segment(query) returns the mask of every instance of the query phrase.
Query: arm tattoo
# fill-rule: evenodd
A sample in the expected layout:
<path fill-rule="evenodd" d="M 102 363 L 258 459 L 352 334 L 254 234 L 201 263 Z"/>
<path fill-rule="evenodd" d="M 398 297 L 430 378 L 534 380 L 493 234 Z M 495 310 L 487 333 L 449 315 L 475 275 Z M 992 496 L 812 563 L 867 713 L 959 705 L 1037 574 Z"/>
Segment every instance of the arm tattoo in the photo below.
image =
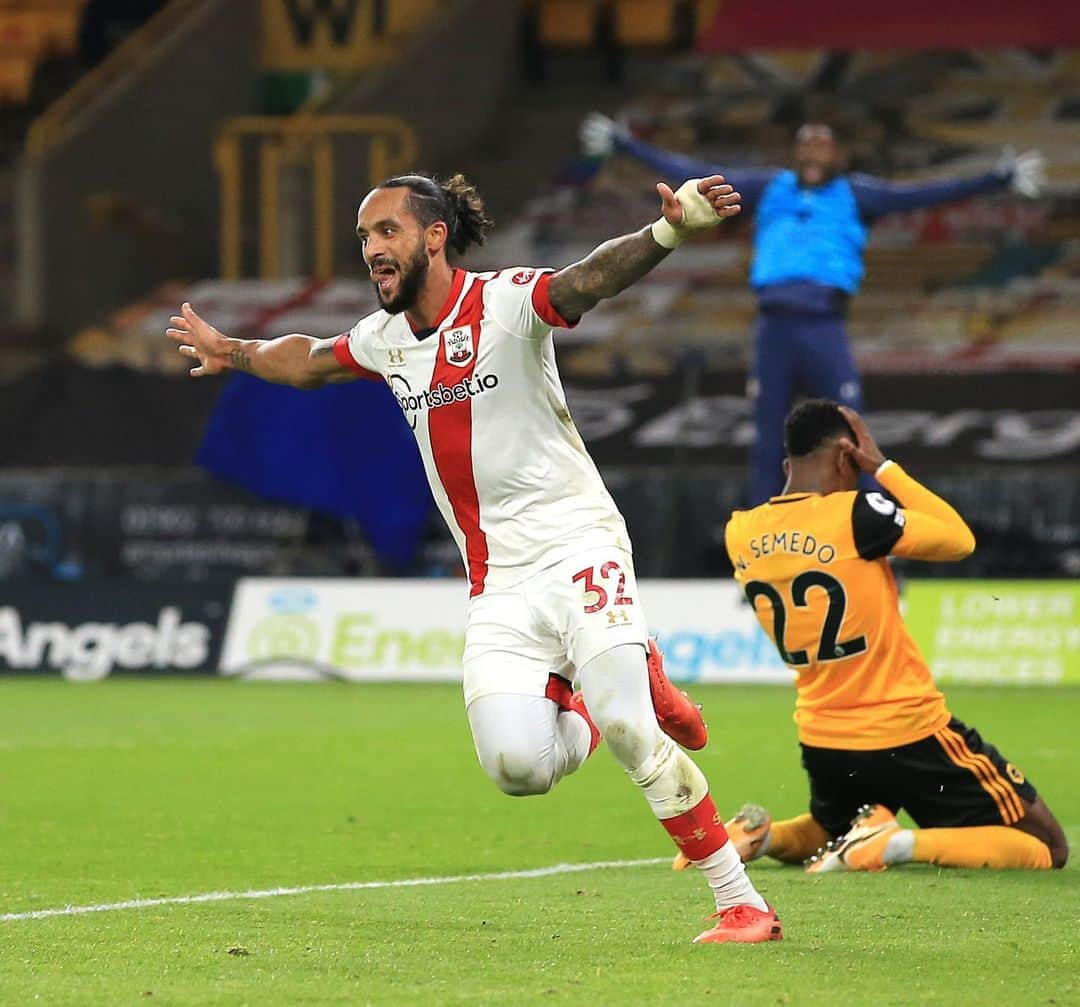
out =
<path fill-rule="evenodd" d="M 230 366 L 235 369 L 247 371 L 251 371 L 253 365 L 249 354 L 244 350 L 238 348 L 229 350 L 226 356 Z"/>
<path fill-rule="evenodd" d="M 602 300 L 615 296 L 645 275 L 669 254 L 669 250 L 658 245 L 652 236 L 651 229 L 647 227 L 638 232 L 612 239 L 601 244 L 584 259 L 556 273 L 550 282 L 549 293 L 553 307 L 567 320 L 575 320 Z"/>
<path fill-rule="evenodd" d="M 313 358 L 328 355 L 332 355 L 334 351 L 333 341 L 322 341 L 315 348 L 311 350 L 310 355 Z"/>

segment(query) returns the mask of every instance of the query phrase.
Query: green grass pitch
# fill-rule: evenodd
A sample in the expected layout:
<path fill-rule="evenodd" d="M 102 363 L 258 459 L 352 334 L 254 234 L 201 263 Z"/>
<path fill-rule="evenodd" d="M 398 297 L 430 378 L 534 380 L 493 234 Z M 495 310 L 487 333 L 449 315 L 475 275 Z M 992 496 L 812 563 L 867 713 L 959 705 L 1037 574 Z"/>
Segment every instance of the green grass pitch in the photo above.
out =
<path fill-rule="evenodd" d="M 757 946 L 691 946 L 711 905 L 701 878 L 657 865 L 527 879 L 476 881 L 425 887 L 332 891 L 0 922 L 0 1005 L 416 1005 L 836 1005 L 1080 1005 L 1080 868 L 1075 861 L 1061 873 L 992 873 L 908 867 L 877 875 L 808 876 L 766 861 L 751 870 L 785 921 L 784 942 Z M 214 681 L 112 681 L 90 686 L 10 679 L 0 685 L 0 913 L 201 893 L 521 870 L 565 863 L 669 856 L 670 843 L 605 749 L 545 798 L 511 799 L 496 792 L 476 763 L 456 686 L 273 686 Z M 699 759 L 724 813 L 753 798 L 783 816 L 805 808 L 805 792 L 785 688 L 697 689 L 714 737 Z M 1029 773 L 1077 845 L 1080 841 L 1080 689 L 951 689 L 951 707 Z"/>

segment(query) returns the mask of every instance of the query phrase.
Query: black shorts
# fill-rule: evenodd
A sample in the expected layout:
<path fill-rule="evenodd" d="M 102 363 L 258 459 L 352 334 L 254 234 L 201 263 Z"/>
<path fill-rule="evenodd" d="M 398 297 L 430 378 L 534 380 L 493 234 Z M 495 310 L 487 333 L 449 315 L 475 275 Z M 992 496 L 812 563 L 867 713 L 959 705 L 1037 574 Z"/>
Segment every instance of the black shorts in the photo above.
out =
<path fill-rule="evenodd" d="M 945 728 L 922 740 L 892 749 L 863 751 L 820 748 L 802 745 L 802 760 L 811 786 L 810 814 L 833 836 L 845 833 L 858 808 L 864 804 L 881 804 L 896 813 L 903 808 L 920 827 L 953 827 L 1013 824 L 1025 815 L 1025 805 L 1036 800 L 1036 790 L 1019 769 L 1007 761 L 994 746 L 984 742 L 976 730 L 953 718 Z"/>

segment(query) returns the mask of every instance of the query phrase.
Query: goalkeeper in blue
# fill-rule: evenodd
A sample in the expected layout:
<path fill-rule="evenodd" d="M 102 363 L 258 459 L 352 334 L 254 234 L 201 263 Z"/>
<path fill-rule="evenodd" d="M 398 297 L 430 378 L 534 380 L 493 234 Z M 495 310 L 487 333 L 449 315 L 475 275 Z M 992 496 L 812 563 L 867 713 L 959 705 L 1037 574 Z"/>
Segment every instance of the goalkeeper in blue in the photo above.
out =
<path fill-rule="evenodd" d="M 864 274 L 863 258 L 870 226 L 886 214 L 920 209 L 1008 188 L 1024 196 L 1037 197 L 1045 181 L 1044 160 L 1037 151 L 1003 158 L 993 171 L 971 177 L 904 185 L 843 170 L 842 154 L 828 125 L 805 124 L 796 132 L 793 169 L 729 169 L 654 147 L 633 137 L 625 127 L 605 116 L 593 113 L 582 124 L 581 137 L 585 153 L 600 158 L 617 152 L 634 157 L 672 181 L 721 173 L 741 194 L 744 211 L 754 214 L 755 232 L 750 281 L 759 301 L 748 392 L 753 401 L 756 435 L 752 459 L 751 504 L 755 506 L 782 492 L 783 428 L 786 415 L 798 397 L 831 399 L 858 411 L 863 406 L 860 382 L 844 323 L 849 304 Z"/>

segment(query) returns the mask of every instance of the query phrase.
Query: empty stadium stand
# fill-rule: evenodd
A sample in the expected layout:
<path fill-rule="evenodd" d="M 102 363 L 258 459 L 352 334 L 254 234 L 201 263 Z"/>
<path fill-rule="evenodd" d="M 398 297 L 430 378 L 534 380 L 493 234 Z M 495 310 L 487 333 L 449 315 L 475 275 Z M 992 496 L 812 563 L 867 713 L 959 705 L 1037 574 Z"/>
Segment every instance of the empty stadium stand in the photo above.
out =
<path fill-rule="evenodd" d="M 621 111 L 621 117 L 642 139 L 731 168 L 787 163 L 794 126 L 808 118 L 829 120 L 845 136 L 854 167 L 902 180 L 986 170 L 1008 149 L 1040 148 L 1048 159 L 1048 197 L 1030 202 L 1005 194 L 885 219 L 872 231 L 864 290 L 853 304 L 852 329 L 862 366 L 870 370 L 1080 366 L 1080 289 L 1076 262 L 1080 254 L 1080 148 L 1075 142 L 1080 96 L 1077 51 L 963 50 L 929 53 L 904 50 L 854 53 L 780 49 L 717 54 L 693 53 L 668 61 Z M 696 345 L 718 366 L 744 366 L 754 305 L 746 285 L 750 225 L 743 221 L 659 272 L 646 286 L 654 292 L 590 314 L 573 338 L 591 347 L 574 362 L 587 370 L 614 371 L 678 357 L 679 345 Z M 579 191 L 556 190 L 535 201 L 520 221 L 517 242 L 533 243 L 554 263 L 650 213 L 653 173 L 626 159 L 616 157 Z"/>
<path fill-rule="evenodd" d="M 526 0 L 521 80 L 464 84 L 458 44 L 440 72 L 483 107 L 484 128 L 421 107 L 432 70 L 409 61 L 378 83 L 347 81 L 332 100 L 303 114 L 389 112 L 409 122 L 421 144 L 420 167 L 465 171 L 480 182 L 500 223 L 490 243 L 467 260 L 470 267 L 569 263 L 612 234 L 638 227 L 656 214 L 653 173 L 622 157 L 598 163 L 577 155 L 577 122 L 592 107 L 616 114 L 642 139 L 735 168 L 787 163 L 794 125 L 809 118 L 830 121 L 844 137 L 854 168 L 902 181 L 985 170 L 1011 148 L 1039 147 L 1048 157 L 1049 192 L 1034 202 L 1003 194 L 885 220 L 872 230 L 864 288 L 852 305 L 850 327 L 874 420 L 892 433 L 895 448 L 963 504 L 976 521 L 985 571 L 1072 573 L 1080 570 L 1077 411 L 1071 386 L 1080 363 L 1080 51 L 1070 49 L 875 49 L 765 45 L 721 51 L 690 45 L 719 5 L 681 0 Z M 742 472 L 753 433 L 743 389 L 755 302 L 747 283 L 752 221 L 743 219 L 688 246 L 636 286 L 559 336 L 560 363 L 575 419 L 629 518 L 648 574 L 717 574 L 725 562 L 716 545 L 724 514 L 740 502 Z M 375 306 L 354 246 L 350 217 L 369 177 L 356 152 L 335 171 L 336 279 L 322 284 L 283 264 L 261 280 L 215 280 L 215 253 L 130 279 L 149 256 L 131 255 L 131 270 L 108 268 L 129 286 L 69 288 L 63 299 L 78 312 L 51 326 L 52 352 L 0 358 L 0 390 L 23 422 L 7 424 L 5 451 L 16 463 L 186 466 L 213 405 L 214 384 L 182 384 L 185 362 L 160 335 L 177 302 L 188 297 L 225 329 L 260 338 L 288 331 L 339 332 Z M 134 205 L 173 230 L 169 250 L 216 243 L 213 199 L 189 203 L 144 184 L 154 170 L 144 161 L 138 201 L 112 188 L 115 173 L 98 172 L 77 211 Z M 13 108 L 69 36 L 44 32 L 46 2 L 0 0 L 0 53 L 19 50 L 30 69 L 13 62 L 10 92 L 0 81 L 0 101 Z M 260 191 L 253 183 L 242 200 L 247 216 L 235 230 L 249 277 L 258 259 Z M 221 136 L 223 117 L 250 113 L 213 104 L 200 122 L 199 137 Z M 516 44 L 511 15 L 502 32 L 509 76 Z M 28 421 L 32 404 L 49 401 L 45 427 Z M 544 74 L 528 74 L 532 49 L 543 50 Z M 217 192 L 207 155 L 199 189 Z M 160 414 L 169 413 L 170 440 L 153 434 Z M 449 543 L 440 531 L 432 540 L 433 555 Z M 86 277 L 90 268 L 60 268 L 60 274 Z M 77 16 L 91 5 L 55 3 Z M 1038 484 L 1038 508 L 1021 491 Z M 138 439 L 115 435 L 127 427 L 140 430 Z"/>

